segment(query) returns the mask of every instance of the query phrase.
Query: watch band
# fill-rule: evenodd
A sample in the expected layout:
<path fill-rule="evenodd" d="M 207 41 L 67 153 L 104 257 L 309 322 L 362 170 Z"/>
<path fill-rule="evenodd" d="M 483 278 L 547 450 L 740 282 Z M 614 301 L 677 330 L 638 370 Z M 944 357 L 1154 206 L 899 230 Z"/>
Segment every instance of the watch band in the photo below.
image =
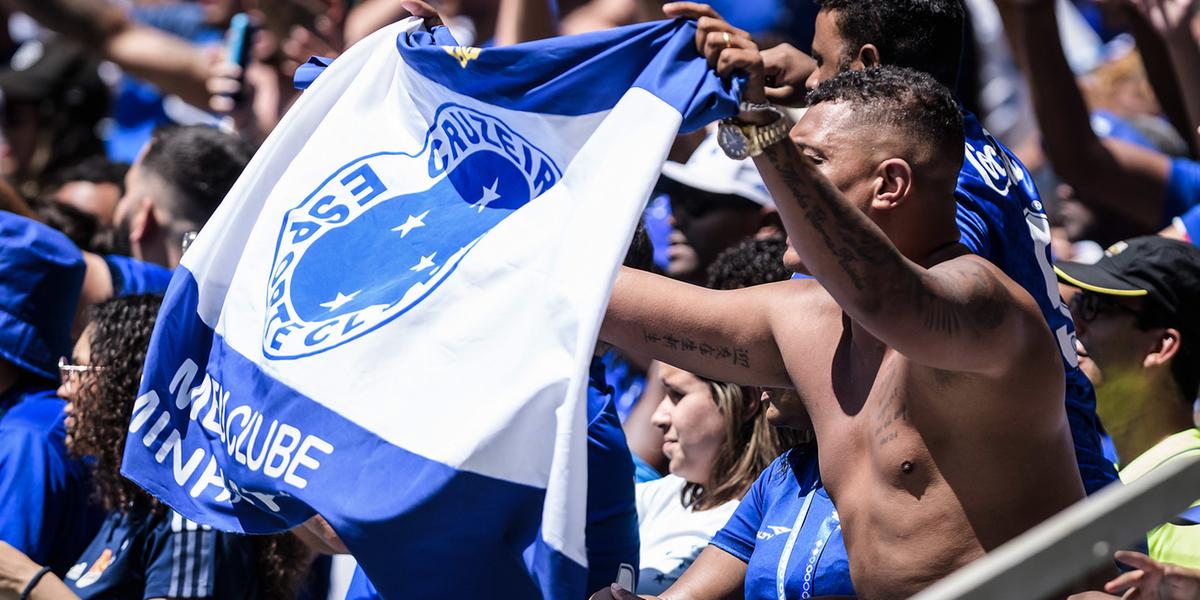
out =
<path fill-rule="evenodd" d="M 766 148 L 787 138 L 790 128 L 786 115 L 774 107 L 766 109 L 776 114 L 777 118 L 769 124 L 761 126 L 748 125 L 741 128 L 748 141 L 748 153 L 751 158 L 761 155 Z"/>
<path fill-rule="evenodd" d="M 769 102 L 759 103 L 743 100 L 739 104 L 739 112 L 752 112 L 773 111 L 778 110 Z"/>

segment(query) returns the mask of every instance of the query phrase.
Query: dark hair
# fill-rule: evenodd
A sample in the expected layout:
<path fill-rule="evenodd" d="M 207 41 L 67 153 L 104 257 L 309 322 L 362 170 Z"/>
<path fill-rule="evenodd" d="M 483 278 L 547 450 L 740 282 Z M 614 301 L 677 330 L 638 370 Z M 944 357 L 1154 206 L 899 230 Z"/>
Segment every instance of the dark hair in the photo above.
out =
<path fill-rule="evenodd" d="M 783 236 L 772 236 L 767 238 L 757 239 L 753 238 L 747 239 L 723 251 L 709 267 L 707 288 L 720 290 L 732 290 L 790 279 L 791 274 L 783 264 L 782 258 L 787 246 Z"/>
<path fill-rule="evenodd" d="M 1172 361 L 1171 370 L 1173 378 L 1185 397 L 1185 401 L 1190 405 L 1195 400 L 1200 397 L 1200 340 L 1187 339 L 1188 332 L 1184 332 L 1184 338 L 1176 355 Z"/>
<path fill-rule="evenodd" d="M 71 453 L 95 456 L 93 475 L 94 497 L 105 511 L 164 514 L 165 508 L 135 484 L 122 476 L 120 472 L 127 430 L 141 378 L 143 364 L 162 297 L 157 295 L 137 295 L 112 299 L 92 308 L 89 327 L 91 364 L 104 368 L 86 378 L 88 385 L 80 388 L 74 406 Z"/>
<path fill-rule="evenodd" d="M 113 163 L 103 156 L 93 156 L 58 170 L 53 173 L 50 178 L 56 188 L 71 182 L 81 181 L 95 183 L 106 183 L 115 185 L 122 195 L 124 191 L 124 179 L 129 167 L 128 163 Z"/>
<path fill-rule="evenodd" d="M 297 591 L 304 578 L 312 559 L 312 553 L 300 539 L 289 531 L 276 534 L 263 536 L 252 536 L 251 540 L 255 556 L 254 571 L 258 577 L 258 593 L 256 597 L 262 600 L 294 600 L 297 596 Z"/>
<path fill-rule="evenodd" d="M 845 52 L 856 53 L 863 45 L 872 44 L 878 49 L 880 61 L 884 64 L 911 68 L 930 74 L 949 89 L 955 87 L 962 52 L 965 11 L 960 0 L 816 0 L 822 10 L 836 11 L 838 29 L 848 45 Z"/>
<path fill-rule="evenodd" d="M 648 272 L 653 270 L 653 261 L 654 247 L 642 220 L 639 220 L 623 262 L 624 266 Z"/>
<path fill-rule="evenodd" d="M 103 367 L 104 371 L 95 371 L 86 388 L 79 390 L 74 408 L 71 453 L 95 457 L 93 475 L 94 497 L 105 511 L 120 511 L 128 514 L 163 516 L 167 510 L 165 506 L 120 473 L 127 431 L 141 379 L 142 369 L 162 297 L 158 295 L 135 295 L 109 300 L 94 307 L 91 312 L 90 360 L 93 365 Z M 260 597 L 269 600 L 292 599 L 310 558 L 305 546 L 293 534 L 285 533 L 251 538 Z"/>
<path fill-rule="evenodd" d="M 204 225 L 238 178 L 253 154 L 253 149 L 237 136 L 204 126 L 175 126 L 156 130 L 141 161 L 141 168 L 157 177 L 171 189 L 173 197 L 164 199 L 168 203 L 165 207 L 174 217 L 195 225 Z"/>
<path fill-rule="evenodd" d="M 92 241 L 100 230 L 100 225 L 94 216 L 71 205 L 43 196 L 30 202 L 31 207 L 41 221 L 64 234 L 80 249 L 86 251 L 92 251 Z"/>
<path fill-rule="evenodd" d="M 1176 321 L 1168 310 L 1164 308 L 1151 297 L 1146 297 L 1143 316 L 1137 320 L 1139 329 L 1146 330 L 1157 327 L 1172 327 L 1180 330 L 1182 337 L 1179 349 L 1171 361 L 1170 367 L 1172 378 L 1183 395 L 1186 403 L 1190 406 L 1200 395 L 1200 339 L 1192 339 L 1192 335 L 1200 335 L 1189 330 L 1180 328 Z"/>
<path fill-rule="evenodd" d="M 862 122 L 902 129 L 914 139 L 924 140 L 930 145 L 938 159 L 958 157 L 952 163 L 954 174 L 961 168 L 964 152 L 963 122 L 961 112 L 950 91 L 928 74 L 909 68 L 881 66 L 858 71 L 846 71 L 824 82 L 808 95 L 809 107 L 824 103 L 848 103 L 867 109 L 858 112 Z"/>

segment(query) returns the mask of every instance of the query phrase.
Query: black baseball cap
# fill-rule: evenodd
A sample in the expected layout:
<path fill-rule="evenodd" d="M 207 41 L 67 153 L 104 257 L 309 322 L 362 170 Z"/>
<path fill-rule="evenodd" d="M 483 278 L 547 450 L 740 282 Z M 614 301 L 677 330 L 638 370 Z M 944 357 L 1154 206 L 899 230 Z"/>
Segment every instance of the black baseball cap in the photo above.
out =
<path fill-rule="evenodd" d="M 1200 249 L 1188 243 L 1159 236 L 1144 236 L 1117 243 L 1107 250 L 1104 257 L 1094 264 L 1059 262 L 1053 267 L 1061 281 L 1089 292 L 1104 295 L 1122 297 L 1145 297 L 1152 302 L 1171 325 L 1192 332 L 1200 332 Z"/>

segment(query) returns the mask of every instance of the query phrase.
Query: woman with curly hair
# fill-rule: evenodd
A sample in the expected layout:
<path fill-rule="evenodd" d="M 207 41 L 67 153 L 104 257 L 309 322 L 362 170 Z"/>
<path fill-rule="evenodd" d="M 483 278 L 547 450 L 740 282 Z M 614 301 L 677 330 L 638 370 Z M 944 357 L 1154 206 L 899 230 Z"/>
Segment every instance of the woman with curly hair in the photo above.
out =
<path fill-rule="evenodd" d="M 172 598 L 293 598 L 301 567 L 307 564 L 305 551 L 290 535 L 253 538 L 220 532 L 187 520 L 119 474 L 127 430 L 141 377 L 144 361 L 161 296 L 144 295 L 113 299 L 94 308 L 91 321 L 75 345 L 73 360 L 60 360 L 62 384 L 57 393 L 67 401 L 67 446 L 73 454 L 94 458 L 94 500 L 109 513 L 98 534 L 62 580 L 7 545 L 0 545 L 0 598 L 17 597 L 44 600 L 67 598 L 126 598 L 137 599 Z"/>

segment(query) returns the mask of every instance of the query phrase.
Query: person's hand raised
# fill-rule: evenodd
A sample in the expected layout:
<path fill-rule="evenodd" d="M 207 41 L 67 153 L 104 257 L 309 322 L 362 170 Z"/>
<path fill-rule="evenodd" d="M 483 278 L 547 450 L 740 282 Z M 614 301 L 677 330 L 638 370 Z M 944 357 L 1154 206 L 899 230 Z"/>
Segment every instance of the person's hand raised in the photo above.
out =
<path fill-rule="evenodd" d="M 761 52 L 765 74 L 766 95 L 773 103 L 789 106 L 801 106 L 805 104 L 806 88 L 806 81 L 817 68 L 815 60 L 790 44 L 784 43 Z"/>
<path fill-rule="evenodd" d="M 1124 573 L 1105 584 L 1105 591 L 1115 594 L 1123 594 L 1122 599 L 1153 600 L 1194 600 L 1200 597 L 1200 571 L 1189 569 L 1172 564 L 1159 562 L 1142 553 L 1126 551 L 1117 551 L 1114 556 L 1116 560 L 1135 568 L 1135 570 Z"/>
<path fill-rule="evenodd" d="M 692 2 L 672 2 L 663 6 L 663 12 L 667 17 L 696 19 L 698 28 L 695 40 L 698 52 L 706 58 L 710 67 L 720 76 L 727 79 L 737 73 L 746 74 L 747 80 L 742 89 L 742 100 L 758 103 L 766 102 L 765 83 L 765 70 L 762 55 L 748 33 L 734 27 L 727 22 L 710 6 Z"/>
<path fill-rule="evenodd" d="M 444 24 L 442 19 L 432 5 L 422 0 L 404 0 L 401 4 L 412 16 L 422 18 L 426 29 L 431 29 L 436 26 L 441 26 Z"/>

